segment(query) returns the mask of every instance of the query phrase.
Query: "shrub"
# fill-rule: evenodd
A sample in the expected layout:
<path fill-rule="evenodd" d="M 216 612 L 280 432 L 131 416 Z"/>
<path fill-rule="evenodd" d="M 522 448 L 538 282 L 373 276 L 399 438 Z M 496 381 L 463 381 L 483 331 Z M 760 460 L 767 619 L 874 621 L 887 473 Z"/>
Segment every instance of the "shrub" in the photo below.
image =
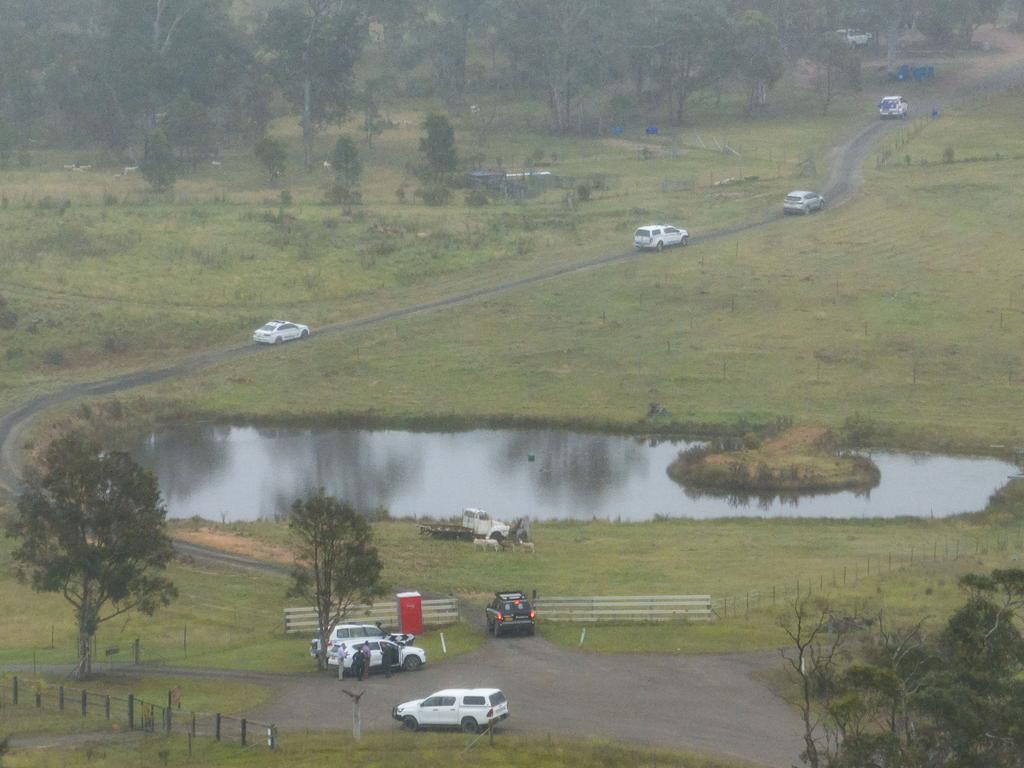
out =
<path fill-rule="evenodd" d="M 361 203 L 361 193 L 357 190 L 343 184 L 334 184 L 325 196 L 326 202 L 337 205 L 356 205 Z"/>
<path fill-rule="evenodd" d="M 481 207 L 487 205 L 489 202 L 489 198 L 485 191 L 477 189 L 466 193 L 465 200 L 466 205 L 473 207 Z"/>
<path fill-rule="evenodd" d="M 127 346 L 124 340 L 114 335 L 109 335 L 104 338 L 103 345 L 103 350 L 108 353 L 115 354 L 123 353 L 127 350 Z"/>
<path fill-rule="evenodd" d="M 450 200 L 451 192 L 447 187 L 441 184 L 435 184 L 423 188 L 417 189 L 415 194 L 422 200 L 425 205 L 438 207 L 447 205 Z"/>
<path fill-rule="evenodd" d="M 580 202 L 588 202 L 591 198 L 591 187 L 586 184 L 579 184 L 576 190 L 577 198 Z"/>
<path fill-rule="evenodd" d="M 286 189 L 280 191 L 280 204 L 283 206 L 287 206 L 291 205 L 293 201 L 293 197 L 290 191 Z"/>
<path fill-rule="evenodd" d="M 65 360 L 65 355 L 61 349 L 51 349 L 44 353 L 43 359 L 46 364 L 54 366 L 60 366 L 64 364 Z"/>
<path fill-rule="evenodd" d="M 176 178 L 178 161 L 168 140 L 162 131 L 158 130 L 146 137 L 143 159 L 140 164 L 140 170 L 143 176 L 155 191 L 165 191 L 173 188 Z"/>
<path fill-rule="evenodd" d="M 403 186 L 399 186 L 395 191 L 395 195 L 398 202 L 403 204 L 407 202 L 406 188 Z"/>
<path fill-rule="evenodd" d="M 103 196 L 103 205 L 108 207 L 117 205 L 119 201 L 117 196 L 110 192 L 106 192 Z"/>
<path fill-rule="evenodd" d="M 13 329 L 17 327 L 18 317 L 16 313 L 10 308 L 5 297 L 0 294 L 0 328 L 5 329 Z"/>
<path fill-rule="evenodd" d="M 942 158 L 944 163 L 949 164 L 955 162 L 955 149 L 951 146 L 947 146 L 943 151 Z"/>
<path fill-rule="evenodd" d="M 748 432 L 742 437 L 744 448 L 748 450 L 754 450 L 758 449 L 762 446 L 763 442 L 760 436 L 754 432 Z"/>

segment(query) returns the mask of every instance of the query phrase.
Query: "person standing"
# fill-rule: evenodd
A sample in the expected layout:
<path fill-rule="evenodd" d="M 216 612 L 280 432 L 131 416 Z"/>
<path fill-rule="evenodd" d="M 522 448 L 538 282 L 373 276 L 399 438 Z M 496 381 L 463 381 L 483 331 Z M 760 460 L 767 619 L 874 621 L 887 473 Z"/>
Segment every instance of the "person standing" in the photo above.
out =
<path fill-rule="evenodd" d="M 360 680 L 364 680 L 368 676 L 371 659 L 371 652 L 369 642 L 365 641 L 360 649 L 360 653 L 362 657 L 361 675 Z"/>
<path fill-rule="evenodd" d="M 385 677 L 390 678 L 392 674 L 392 666 L 395 660 L 394 656 L 395 648 L 390 642 L 381 642 L 382 662 L 384 669 Z"/>
<path fill-rule="evenodd" d="M 345 661 L 348 655 L 346 645 L 345 643 L 341 643 L 337 653 L 338 667 L 338 679 L 342 680 L 344 676 Z"/>
<path fill-rule="evenodd" d="M 359 680 L 363 680 L 363 655 L 360 648 L 354 648 L 352 652 L 352 662 L 351 669 L 353 677 Z"/>

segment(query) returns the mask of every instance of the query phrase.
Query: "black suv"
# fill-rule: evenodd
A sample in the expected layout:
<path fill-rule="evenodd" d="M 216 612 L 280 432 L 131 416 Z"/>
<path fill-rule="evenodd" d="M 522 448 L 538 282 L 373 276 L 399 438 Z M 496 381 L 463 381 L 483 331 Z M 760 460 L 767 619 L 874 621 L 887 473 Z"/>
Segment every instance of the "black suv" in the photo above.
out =
<path fill-rule="evenodd" d="M 536 613 L 527 597 L 523 592 L 516 591 L 496 592 L 495 597 L 486 609 L 487 630 L 497 637 L 510 631 L 522 631 L 529 635 L 534 635 Z"/>

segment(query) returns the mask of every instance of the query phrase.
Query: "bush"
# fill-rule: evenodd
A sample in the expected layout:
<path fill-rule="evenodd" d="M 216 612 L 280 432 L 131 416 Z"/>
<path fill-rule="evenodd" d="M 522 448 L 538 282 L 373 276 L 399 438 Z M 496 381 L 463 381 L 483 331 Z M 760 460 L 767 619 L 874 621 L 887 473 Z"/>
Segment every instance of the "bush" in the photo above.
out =
<path fill-rule="evenodd" d="M 591 198 L 591 187 L 586 184 L 581 184 L 576 188 L 577 198 L 580 202 L 588 202 Z"/>
<path fill-rule="evenodd" d="M 943 150 L 942 159 L 943 157 L 943 162 L 948 164 L 955 162 L 955 151 L 952 146 L 948 146 Z"/>
<path fill-rule="evenodd" d="M 398 202 L 403 204 L 407 202 L 406 188 L 403 186 L 399 186 L 395 191 L 395 195 Z"/>
<path fill-rule="evenodd" d="M 334 184 L 325 196 L 328 203 L 338 205 L 356 205 L 361 203 L 361 193 L 357 190 L 342 184 Z"/>
<path fill-rule="evenodd" d="M 5 297 L 0 294 L 0 328 L 5 329 L 13 329 L 17 327 L 18 317 L 16 313 L 10 308 Z"/>
<path fill-rule="evenodd" d="M 293 197 L 290 191 L 286 189 L 280 191 L 280 204 L 283 206 L 287 206 L 291 205 L 293 201 Z"/>
<path fill-rule="evenodd" d="M 479 207 L 486 206 L 489 202 L 489 197 L 485 191 L 477 189 L 467 193 L 465 197 L 465 205 L 473 207 Z"/>
<path fill-rule="evenodd" d="M 46 364 L 54 366 L 60 366 L 64 364 L 65 360 L 65 355 L 61 349 L 52 349 L 44 353 L 43 359 Z"/>
<path fill-rule="evenodd" d="M 440 184 L 436 184 L 423 188 L 417 189 L 415 194 L 422 200 L 425 205 L 438 207 L 447 205 L 451 197 L 451 191 L 445 186 Z"/>
<path fill-rule="evenodd" d="M 103 196 L 103 202 L 104 206 L 113 206 L 117 205 L 119 201 L 117 196 L 114 194 L 109 192 L 105 192 Z"/>
<path fill-rule="evenodd" d="M 760 436 L 754 432 L 748 432 L 742 437 L 744 448 L 748 450 L 755 450 L 762 447 L 763 442 Z"/>

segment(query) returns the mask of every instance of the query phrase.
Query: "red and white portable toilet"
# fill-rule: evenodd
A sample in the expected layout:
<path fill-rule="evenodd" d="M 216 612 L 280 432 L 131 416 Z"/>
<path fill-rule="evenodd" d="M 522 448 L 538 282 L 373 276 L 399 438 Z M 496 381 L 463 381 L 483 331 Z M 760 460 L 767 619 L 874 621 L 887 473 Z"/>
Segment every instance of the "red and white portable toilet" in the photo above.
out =
<path fill-rule="evenodd" d="M 398 605 L 399 631 L 408 634 L 419 635 L 423 633 L 422 597 L 419 592 L 411 591 L 396 594 Z"/>

